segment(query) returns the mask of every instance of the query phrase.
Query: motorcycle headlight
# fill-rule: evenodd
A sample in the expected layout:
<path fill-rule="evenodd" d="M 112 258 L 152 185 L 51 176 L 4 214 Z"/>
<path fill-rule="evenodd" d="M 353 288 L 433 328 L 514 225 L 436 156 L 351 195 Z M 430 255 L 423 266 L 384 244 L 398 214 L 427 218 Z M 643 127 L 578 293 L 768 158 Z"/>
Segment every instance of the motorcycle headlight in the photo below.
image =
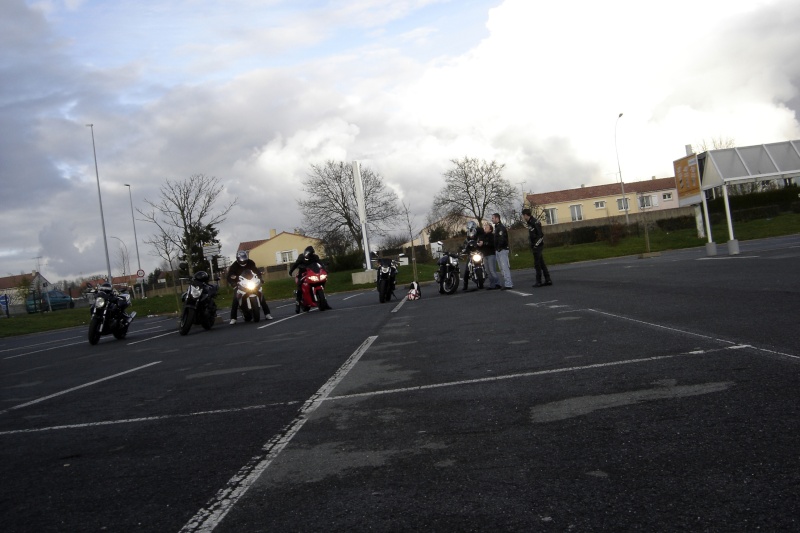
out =
<path fill-rule="evenodd" d="M 477 254 L 477 253 L 472 256 L 473 263 L 474 262 L 479 262 L 483 259 L 482 258 L 481 254 Z"/>
<path fill-rule="evenodd" d="M 105 307 L 106 303 L 107 303 L 105 298 L 101 296 L 97 296 L 95 300 L 95 308 L 101 308 Z"/>
<path fill-rule="evenodd" d="M 316 283 L 320 281 L 320 276 L 316 275 L 311 275 L 307 278 L 310 283 Z"/>
<path fill-rule="evenodd" d="M 190 289 L 190 293 L 192 297 L 196 299 L 200 297 L 202 293 L 202 289 L 198 287 L 194 286 L 193 285 Z"/>
<path fill-rule="evenodd" d="M 380 270 L 381 270 L 381 273 L 386 274 L 388 274 L 390 269 L 388 268 L 390 267 L 382 266 Z"/>
<path fill-rule="evenodd" d="M 451 264 L 455 266 L 459 265 L 458 264 L 458 259 L 454 257 L 451 257 L 450 260 Z"/>
<path fill-rule="evenodd" d="M 327 274 L 320 274 L 319 278 L 321 282 L 327 279 Z"/>
<path fill-rule="evenodd" d="M 254 290 L 256 287 L 256 283 L 253 281 L 249 280 L 245 282 L 245 288 L 248 290 Z"/>

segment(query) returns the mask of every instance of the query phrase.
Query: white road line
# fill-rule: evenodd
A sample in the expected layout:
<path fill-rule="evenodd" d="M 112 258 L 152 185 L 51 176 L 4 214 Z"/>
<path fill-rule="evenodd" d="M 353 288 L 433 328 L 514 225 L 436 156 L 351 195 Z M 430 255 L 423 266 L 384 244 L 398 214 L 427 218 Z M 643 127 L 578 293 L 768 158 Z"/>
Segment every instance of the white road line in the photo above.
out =
<path fill-rule="evenodd" d="M 145 339 L 128 343 L 127 345 L 129 346 L 156 339 L 165 336 L 173 334 L 178 333 L 178 332 L 177 328 L 176 330 L 172 331 L 159 335 Z"/>
<path fill-rule="evenodd" d="M 198 511 L 194 517 L 182 528 L 180 532 L 199 531 L 208 532 L 213 530 L 274 460 L 299 431 L 309 418 L 355 365 L 378 336 L 370 336 L 362 344 L 319 390 L 306 401 L 300 409 L 298 415 L 294 420 L 262 447 L 262 453 L 254 457 L 207 503 L 206 507 Z"/>
<path fill-rule="evenodd" d="M 260 326 L 256 329 L 261 329 L 275 325 L 281 322 L 301 316 L 300 314 L 295 314 L 282 319 L 273 320 L 262 326 Z"/>
<path fill-rule="evenodd" d="M 56 393 L 19 405 L 14 406 L 0 412 L 1 415 L 9 411 L 18 409 L 33 405 L 52 398 L 56 397 L 84 388 L 112 379 L 155 365 L 161 363 L 161 361 L 157 361 L 152 363 L 135 368 L 103 378 Z"/>
<path fill-rule="evenodd" d="M 751 345 L 740 344 L 724 339 L 714 337 L 693 332 L 644 321 L 593 309 L 585 309 L 588 311 L 612 317 L 653 327 L 667 330 L 687 335 L 695 336 L 715 341 L 732 345 L 732 349 L 750 348 L 754 350 L 777 355 L 794 359 L 800 359 L 800 356 L 771 350 Z"/>
<path fill-rule="evenodd" d="M 125 424 L 168 420 L 178 418 L 236 413 L 252 410 L 256 410 L 265 409 L 273 407 L 282 407 L 294 405 L 300 403 L 300 401 L 290 401 L 270 404 L 248 406 L 236 408 L 223 409 L 195 412 L 186 414 L 166 415 L 135 418 L 64 425 L 30 429 L 0 431 L 0 435 L 6 435 L 75 429 Z"/>
<path fill-rule="evenodd" d="M 343 298 L 343 301 L 346 300 L 360 296 L 366 293 L 359 293 L 357 294 L 356 294 Z"/>
<path fill-rule="evenodd" d="M 400 309 L 404 304 L 407 300 L 407 297 L 405 297 L 401 299 L 401 300 L 395 307 L 395 308 L 390 312 L 395 313 L 400 310 Z"/>
<path fill-rule="evenodd" d="M 17 358 L 28 355 L 34 354 L 51 350 L 56 349 L 62 348 L 79 344 L 87 341 L 81 341 L 83 342 L 78 342 L 45 348 L 41 349 L 12 356 L 5 357 L 4 360 L 7 360 Z"/>
<path fill-rule="evenodd" d="M 42 345 L 55 343 L 78 338 L 82 338 L 79 336 L 74 337 L 70 337 L 32 344 L 13 348 L 4 349 L 0 350 L 0 353 L 11 351 L 15 351 L 29 348 Z"/>

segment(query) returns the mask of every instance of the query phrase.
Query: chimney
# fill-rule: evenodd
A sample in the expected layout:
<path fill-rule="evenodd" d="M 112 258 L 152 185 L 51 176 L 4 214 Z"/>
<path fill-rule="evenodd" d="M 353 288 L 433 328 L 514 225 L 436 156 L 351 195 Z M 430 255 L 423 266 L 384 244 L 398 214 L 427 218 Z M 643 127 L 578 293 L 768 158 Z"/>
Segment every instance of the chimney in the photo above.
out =
<path fill-rule="evenodd" d="M 271 239 L 275 237 L 276 237 L 277 234 L 276 229 L 270 229 L 270 233 L 269 238 Z"/>
<path fill-rule="evenodd" d="M 582 183 L 580 187 L 583 188 L 586 186 L 583 184 Z"/>
<path fill-rule="evenodd" d="M 688 156 L 693 155 L 694 151 L 693 153 L 692 145 L 690 144 L 686 144 L 685 147 L 686 155 Z"/>
<path fill-rule="evenodd" d="M 651 179 L 651 180 L 655 180 L 656 178 L 656 176 L 652 176 Z"/>

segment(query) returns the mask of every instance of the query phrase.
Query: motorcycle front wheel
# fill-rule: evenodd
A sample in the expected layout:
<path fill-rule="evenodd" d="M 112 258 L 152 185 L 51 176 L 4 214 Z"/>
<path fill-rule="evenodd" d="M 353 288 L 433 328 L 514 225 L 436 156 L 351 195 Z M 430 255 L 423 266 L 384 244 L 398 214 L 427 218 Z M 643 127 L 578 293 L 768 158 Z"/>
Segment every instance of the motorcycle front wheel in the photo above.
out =
<path fill-rule="evenodd" d="M 386 288 L 388 284 L 386 280 L 380 280 L 378 283 L 379 302 L 383 304 L 386 300 Z"/>
<path fill-rule="evenodd" d="M 213 326 L 215 322 L 216 318 L 216 306 L 207 309 L 204 317 L 201 324 L 205 330 L 210 330 Z"/>
<path fill-rule="evenodd" d="M 99 342 L 101 335 L 102 319 L 99 317 L 92 317 L 90 323 L 89 327 L 88 338 L 90 345 L 95 345 Z"/>
<path fill-rule="evenodd" d="M 442 285 L 442 288 L 446 294 L 453 294 L 457 291 L 459 283 L 459 279 L 453 274 L 446 276 L 444 281 Z"/>
<path fill-rule="evenodd" d="M 195 309 L 186 307 L 188 308 L 184 308 L 179 325 L 179 333 L 184 336 L 187 335 L 190 330 L 195 318 Z"/>
<path fill-rule="evenodd" d="M 478 289 L 483 289 L 484 283 L 484 278 L 485 278 L 483 269 L 484 268 L 480 267 L 475 269 L 474 273 L 475 277 L 475 280 L 478 286 Z"/>
<path fill-rule="evenodd" d="M 328 309 L 326 297 L 323 289 L 320 288 L 317 292 L 317 299 L 318 307 L 320 311 L 324 311 Z"/>
<path fill-rule="evenodd" d="M 116 339 L 121 340 L 125 338 L 127 334 L 128 328 L 127 324 L 126 326 L 120 327 L 114 330 L 113 334 Z"/>

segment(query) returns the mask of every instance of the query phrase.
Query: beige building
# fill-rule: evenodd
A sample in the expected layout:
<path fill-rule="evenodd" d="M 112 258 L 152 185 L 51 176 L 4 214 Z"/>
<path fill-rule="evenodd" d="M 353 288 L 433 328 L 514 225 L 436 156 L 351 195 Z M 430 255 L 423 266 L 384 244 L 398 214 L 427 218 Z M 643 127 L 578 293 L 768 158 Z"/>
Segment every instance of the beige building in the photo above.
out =
<path fill-rule="evenodd" d="M 270 229 L 270 238 L 253 241 L 241 242 L 236 251 L 246 250 L 251 258 L 259 268 L 263 268 L 267 272 L 284 272 L 295 261 L 307 246 L 313 246 L 318 256 L 324 257 L 323 247 L 320 240 L 300 234 L 285 232 L 277 233 L 276 229 Z"/>
<path fill-rule="evenodd" d="M 526 195 L 526 204 L 544 212 L 545 216 L 543 223 L 549 225 L 620 216 L 624 216 L 626 206 L 629 215 L 638 213 L 675 208 L 679 207 L 677 188 L 674 177 L 669 177 L 628 183 L 624 183 L 624 196 L 621 183 L 586 187 Z"/>

